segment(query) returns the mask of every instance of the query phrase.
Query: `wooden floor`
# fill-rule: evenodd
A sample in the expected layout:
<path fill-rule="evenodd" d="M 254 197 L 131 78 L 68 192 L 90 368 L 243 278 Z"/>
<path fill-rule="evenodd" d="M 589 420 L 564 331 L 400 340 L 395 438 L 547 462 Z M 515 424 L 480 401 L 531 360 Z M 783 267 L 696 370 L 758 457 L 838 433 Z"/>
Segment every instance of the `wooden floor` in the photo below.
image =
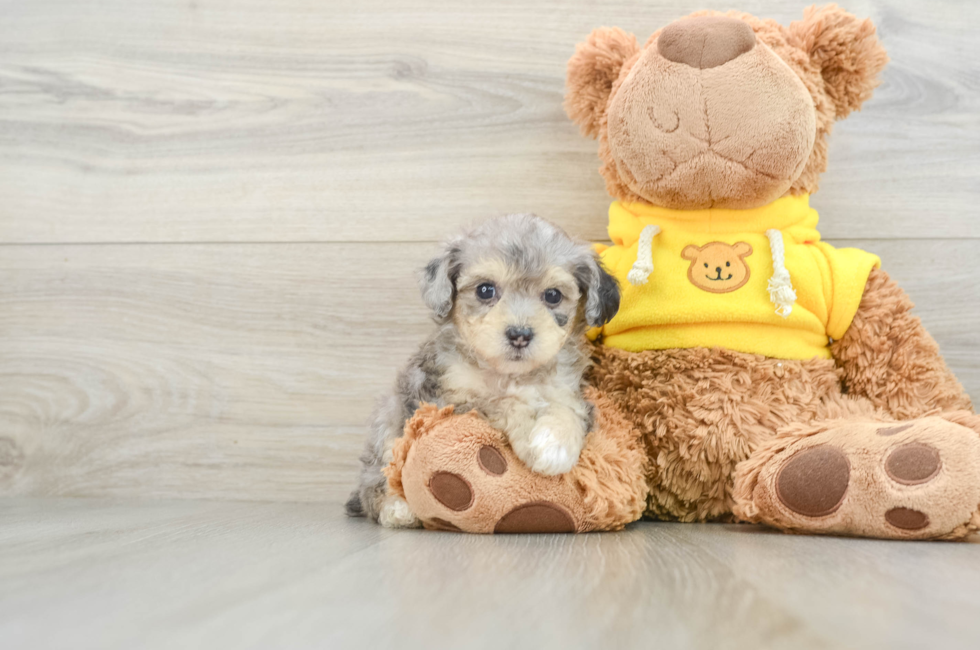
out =
<path fill-rule="evenodd" d="M 0 642 L 5 650 L 175 648 L 398 648 L 426 650 L 480 648 L 712 648 L 884 648 L 975 648 L 980 634 L 980 543 L 906 543 L 788 536 L 751 527 L 640 522 L 619 533 L 572 536 L 471 536 L 423 531 L 392 531 L 342 516 L 339 504 L 281 504 L 201 501 L 122 502 L 13 498 L 0 501 Z"/>

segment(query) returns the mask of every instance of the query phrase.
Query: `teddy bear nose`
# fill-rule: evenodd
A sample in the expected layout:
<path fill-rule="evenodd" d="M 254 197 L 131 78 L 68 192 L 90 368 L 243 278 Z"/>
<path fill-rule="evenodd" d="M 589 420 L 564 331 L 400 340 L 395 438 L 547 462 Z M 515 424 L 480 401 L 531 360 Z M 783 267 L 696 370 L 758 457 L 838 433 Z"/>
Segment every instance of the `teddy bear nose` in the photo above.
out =
<path fill-rule="evenodd" d="M 722 65 L 744 53 L 749 51 L 755 46 L 756 40 L 753 30 L 746 22 L 733 18 L 718 16 L 703 16 L 681 19 L 665 27 L 658 38 L 658 50 L 663 57 L 671 61 L 682 63 L 697 69 L 707 69 Z"/>

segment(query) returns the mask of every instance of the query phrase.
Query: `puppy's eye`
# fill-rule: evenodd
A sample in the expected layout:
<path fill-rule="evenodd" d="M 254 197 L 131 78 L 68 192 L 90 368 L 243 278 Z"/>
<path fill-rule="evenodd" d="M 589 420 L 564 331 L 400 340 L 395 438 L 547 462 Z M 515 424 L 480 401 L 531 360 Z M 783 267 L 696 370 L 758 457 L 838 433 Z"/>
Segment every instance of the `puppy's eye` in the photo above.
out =
<path fill-rule="evenodd" d="M 550 305 L 556 305 L 560 303 L 563 297 L 560 291 L 556 289 L 552 288 L 546 290 L 543 295 L 544 301 Z"/>
<path fill-rule="evenodd" d="M 708 268 L 709 264 L 708 266 L 708 263 L 706 263 L 704 264 L 705 268 Z"/>
<path fill-rule="evenodd" d="M 730 262 L 726 262 L 726 267 L 730 267 Z"/>
<path fill-rule="evenodd" d="M 481 283 L 476 289 L 476 294 L 479 299 L 488 301 L 494 298 L 496 291 L 495 286 L 491 283 Z"/>

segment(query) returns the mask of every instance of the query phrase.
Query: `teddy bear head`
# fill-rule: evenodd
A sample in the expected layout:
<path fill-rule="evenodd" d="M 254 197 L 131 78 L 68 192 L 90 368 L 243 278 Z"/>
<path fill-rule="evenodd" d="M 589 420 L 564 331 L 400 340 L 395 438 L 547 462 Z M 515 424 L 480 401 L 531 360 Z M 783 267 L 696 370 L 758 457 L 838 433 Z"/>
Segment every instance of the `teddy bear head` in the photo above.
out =
<path fill-rule="evenodd" d="M 869 98 L 888 59 L 870 20 L 861 20 L 834 5 L 807 8 L 802 19 L 787 26 L 740 12 L 698 12 L 659 29 L 641 49 L 635 37 L 617 28 L 597 28 L 577 48 L 568 65 L 566 111 L 586 135 L 598 138 L 602 172 L 611 195 L 623 201 L 640 201 L 674 209 L 729 208 L 743 209 L 762 206 L 780 197 L 814 192 L 827 163 L 827 137 L 835 120 L 847 116 Z"/>

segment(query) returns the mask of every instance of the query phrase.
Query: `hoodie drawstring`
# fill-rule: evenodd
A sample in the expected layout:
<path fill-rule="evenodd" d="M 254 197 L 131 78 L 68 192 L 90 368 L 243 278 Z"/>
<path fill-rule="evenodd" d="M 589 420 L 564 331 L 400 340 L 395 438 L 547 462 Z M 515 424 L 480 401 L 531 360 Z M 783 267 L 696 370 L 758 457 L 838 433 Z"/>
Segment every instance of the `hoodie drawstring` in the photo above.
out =
<path fill-rule="evenodd" d="M 656 225 L 647 225 L 642 229 L 638 242 L 638 250 L 636 260 L 627 276 L 628 281 L 635 286 L 639 286 L 647 283 L 649 276 L 654 270 L 652 258 L 652 250 L 653 238 L 660 233 L 660 227 Z"/>
<path fill-rule="evenodd" d="M 768 290 L 771 302 L 776 306 L 775 314 L 787 319 L 792 311 L 792 307 L 798 296 L 793 287 L 789 273 L 785 266 L 785 256 L 783 236 L 779 230 L 770 229 L 766 231 L 766 235 L 769 240 L 774 272 L 768 283 Z"/>

